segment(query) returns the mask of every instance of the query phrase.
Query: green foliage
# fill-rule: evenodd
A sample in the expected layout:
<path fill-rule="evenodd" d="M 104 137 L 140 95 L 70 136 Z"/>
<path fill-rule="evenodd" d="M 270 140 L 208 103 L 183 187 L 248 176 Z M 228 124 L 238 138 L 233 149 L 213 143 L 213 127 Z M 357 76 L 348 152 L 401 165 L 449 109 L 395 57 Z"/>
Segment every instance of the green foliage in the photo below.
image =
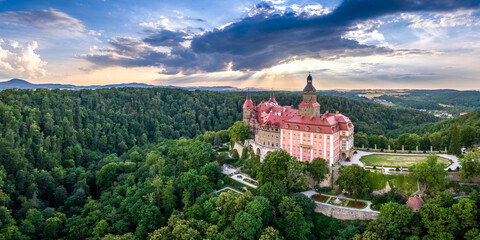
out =
<path fill-rule="evenodd" d="M 326 160 L 325 160 L 321 158 L 314 158 L 311 163 L 308 163 L 308 170 L 309 174 L 316 183 L 317 184 L 325 179 L 326 179 L 327 175 L 329 172 L 328 164 L 327 164 Z"/>
<path fill-rule="evenodd" d="M 469 152 L 460 159 L 459 160 L 462 167 L 460 170 L 460 177 L 465 181 L 471 181 L 473 177 L 480 176 L 480 154 L 477 152 Z"/>
<path fill-rule="evenodd" d="M 420 183 L 424 184 L 427 189 L 432 189 L 430 188 L 441 190 L 446 186 L 448 179 L 445 177 L 449 174 L 444 170 L 445 166 L 444 164 L 438 162 L 438 158 L 435 154 L 431 154 L 427 157 L 427 161 L 420 162 L 414 165 L 409 168 L 413 177 L 419 181 Z"/>
<path fill-rule="evenodd" d="M 250 125 L 244 125 L 246 124 L 242 121 L 237 121 L 229 128 L 231 140 L 235 142 L 238 142 L 236 141 L 243 143 L 245 139 L 249 138 L 249 137 L 251 134 Z"/>
<path fill-rule="evenodd" d="M 448 151 L 450 153 L 459 156 L 461 153 L 461 149 L 460 136 L 458 128 L 456 123 L 453 123 L 449 128 L 449 135 L 450 143 Z"/>
<path fill-rule="evenodd" d="M 367 172 L 361 167 L 355 164 L 353 165 L 345 166 L 344 168 L 340 168 L 339 172 L 339 176 L 336 181 L 335 184 L 339 186 L 339 188 L 348 192 L 352 194 L 355 199 L 366 195 L 370 192 L 370 188 L 369 182 L 367 178 Z"/>

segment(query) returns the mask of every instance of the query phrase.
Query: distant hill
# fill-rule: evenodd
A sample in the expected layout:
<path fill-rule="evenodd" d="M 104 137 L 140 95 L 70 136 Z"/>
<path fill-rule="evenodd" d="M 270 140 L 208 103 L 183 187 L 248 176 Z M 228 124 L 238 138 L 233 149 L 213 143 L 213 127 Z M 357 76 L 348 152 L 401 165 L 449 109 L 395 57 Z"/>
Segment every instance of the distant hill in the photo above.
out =
<path fill-rule="evenodd" d="M 191 87 L 167 86 L 160 86 L 152 85 L 141 83 L 127 83 L 121 84 L 99 85 L 81 86 L 66 84 L 34 84 L 22 79 L 12 79 L 4 82 L 0 82 L 0 90 L 11 89 L 37 89 L 41 88 L 54 89 L 68 89 L 70 90 L 87 89 L 117 88 L 129 87 L 146 88 L 160 87 L 167 88 L 179 88 L 187 90 L 200 90 L 205 91 L 228 92 L 233 92 L 244 91 L 246 90 L 230 86 L 217 86 L 211 87 L 205 86 Z M 250 91 L 266 91 L 265 89 L 255 88 L 251 88 Z"/>
<path fill-rule="evenodd" d="M 61 84 L 34 84 L 22 79 L 13 79 L 4 82 L 0 82 L 0 90 L 11 89 L 15 88 L 20 89 L 36 89 L 40 88 L 55 89 L 69 89 L 73 90 L 80 89 L 91 89 L 110 88 L 115 87 L 113 88 L 130 87 L 136 87 L 143 88 L 156 87 L 156 86 L 140 83 L 129 83 L 121 84 L 101 85 L 81 86 Z"/>

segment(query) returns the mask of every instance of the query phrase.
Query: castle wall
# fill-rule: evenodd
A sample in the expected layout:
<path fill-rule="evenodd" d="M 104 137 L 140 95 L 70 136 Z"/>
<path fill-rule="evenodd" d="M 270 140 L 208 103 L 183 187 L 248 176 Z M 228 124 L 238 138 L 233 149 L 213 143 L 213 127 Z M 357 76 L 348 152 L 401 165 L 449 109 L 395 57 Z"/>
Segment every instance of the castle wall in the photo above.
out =
<path fill-rule="evenodd" d="M 280 130 L 277 128 L 262 127 L 258 127 L 257 132 L 255 136 L 255 141 L 263 145 L 280 148 Z"/>
<path fill-rule="evenodd" d="M 345 220 L 373 220 L 378 218 L 379 212 L 373 212 L 361 211 L 353 209 L 344 208 L 340 208 L 332 206 L 317 204 L 317 206 L 315 210 L 315 212 L 324 214 L 325 215 L 336 219 Z"/>

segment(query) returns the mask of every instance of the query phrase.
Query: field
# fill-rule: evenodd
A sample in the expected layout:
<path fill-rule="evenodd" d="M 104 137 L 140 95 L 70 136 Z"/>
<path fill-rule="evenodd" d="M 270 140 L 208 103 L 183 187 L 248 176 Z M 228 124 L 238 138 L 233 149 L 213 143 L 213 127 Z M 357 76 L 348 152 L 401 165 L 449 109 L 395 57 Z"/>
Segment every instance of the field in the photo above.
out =
<path fill-rule="evenodd" d="M 416 163 L 426 160 L 427 156 L 411 155 L 391 155 L 374 154 L 361 157 L 360 160 L 364 163 L 369 166 L 375 166 L 382 167 L 380 166 L 389 167 L 407 167 L 411 166 Z M 438 157 L 438 161 L 443 163 L 447 166 L 453 162 L 449 159 L 442 157 Z"/>

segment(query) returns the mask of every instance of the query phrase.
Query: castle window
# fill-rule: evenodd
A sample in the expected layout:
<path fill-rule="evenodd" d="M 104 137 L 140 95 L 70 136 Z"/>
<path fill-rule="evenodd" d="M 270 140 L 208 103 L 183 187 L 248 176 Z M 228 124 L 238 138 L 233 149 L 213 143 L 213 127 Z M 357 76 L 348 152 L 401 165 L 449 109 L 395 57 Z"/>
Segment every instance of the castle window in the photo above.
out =
<path fill-rule="evenodd" d="M 304 147 L 303 152 L 306 152 L 306 149 Z"/>
<path fill-rule="evenodd" d="M 317 135 L 314 135 L 314 138 L 317 138 Z"/>
<path fill-rule="evenodd" d="M 319 132 L 320 132 L 320 128 L 317 127 L 316 131 Z"/>
<path fill-rule="evenodd" d="M 296 124 L 295 129 L 298 130 L 299 128 L 298 124 L 297 126 Z"/>
<path fill-rule="evenodd" d="M 314 152 L 315 156 L 317 154 L 315 149 Z"/>
<path fill-rule="evenodd" d="M 308 149 L 308 153 L 310 153 L 310 151 L 312 150 Z"/>
<path fill-rule="evenodd" d="M 305 160 L 305 156 L 303 156 L 303 160 Z"/>
<path fill-rule="evenodd" d="M 310 157 L 308 157 L 308 161 L 310 161 Z"/>
<path fill-rule="evenodd" d="M 286 124 L 285 127 L 288 128 L 289 128 L 289 124 Z"/>
<path fill-rule="evenodd" d="M 305 129 L 307 132 L 309 129 L 308 125 Z"/>

